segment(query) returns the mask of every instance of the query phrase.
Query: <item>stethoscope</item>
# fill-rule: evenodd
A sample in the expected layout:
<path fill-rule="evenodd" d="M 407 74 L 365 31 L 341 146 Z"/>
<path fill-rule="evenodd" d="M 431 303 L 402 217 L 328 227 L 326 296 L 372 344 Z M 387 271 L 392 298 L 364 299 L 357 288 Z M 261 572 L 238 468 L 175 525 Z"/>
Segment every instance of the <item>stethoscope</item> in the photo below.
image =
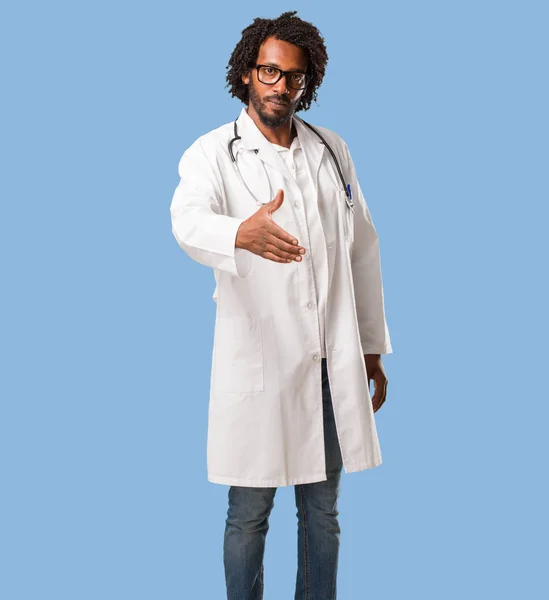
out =
<path fill-rule="evenodd" d="M 349 208 L 354 211 L 350 184 L 346 184 L 338 161 L 331 147 L 315 127 L 302 119 L 299 120 L 313 131 L 320 139 L 324 145 L 329 151 L 332 157 L 340 178 L 345 194 L 346 203 Z M 235 119 L 234 124 L 234 137 L 228 142 L 228 149 L 235 171 L 238 173 L 243 184 L 258 204 L 262 204 L 252 192 L 246 184 L 237 164 L 236 158 L 233 153 L 232 146 L 235 141 L 242 138 L 238 135 L 237 126 L 237 122 Z M 254 148 L 254 152 L 257 154 L 258 150 Z"/>

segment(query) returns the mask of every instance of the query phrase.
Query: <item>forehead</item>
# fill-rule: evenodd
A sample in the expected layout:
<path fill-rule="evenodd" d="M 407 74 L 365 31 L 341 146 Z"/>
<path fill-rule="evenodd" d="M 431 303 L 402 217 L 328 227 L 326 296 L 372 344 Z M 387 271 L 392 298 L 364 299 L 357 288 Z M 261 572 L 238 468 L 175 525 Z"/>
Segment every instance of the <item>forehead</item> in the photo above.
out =
<path fill-rule="evenodd" d="M 284 70 L 288 70 L 301 69 L 306 70 L 308 65 L 308 59 L 306 51 L 299 47 L 291 43 L 277 39 L 273 37 L 268 37 L 260 47 L 257 59 L 257 63 L 262 64 L 269 64 L 280 67 Z"/>

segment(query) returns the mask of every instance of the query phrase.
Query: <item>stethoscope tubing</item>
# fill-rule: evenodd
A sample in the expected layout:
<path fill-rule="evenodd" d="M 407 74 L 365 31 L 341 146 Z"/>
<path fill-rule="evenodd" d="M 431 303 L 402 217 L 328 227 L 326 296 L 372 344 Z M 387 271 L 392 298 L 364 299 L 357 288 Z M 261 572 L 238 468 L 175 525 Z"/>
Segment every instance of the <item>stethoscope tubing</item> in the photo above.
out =
<path fill-rule="evenodd" d="M 302 119 L 300 119 L 302 123 L 312 130 L 319 138 L 330 153 L 335 165 L 346 196 L 346 202 L 350 209 L 353 209 L 353 205 L 352 196 L 349 187 L 346 183 L 344 178 L 338 161 L 331 147 L 316 128 Z M 236 158 L 233 152 L 232 147 L 235 141 L 242 138 L 238 135 L 237 122 L 235 119 L 234 124 L 234 137 L 228 142 L 228 150 L 235 169 L 240 173 L 240 172 L 236 164 Z M 259 150 L 254 150 L 256 154 Z M 241 177 L 244 184 L 244 181 L 242 175 Z"/>

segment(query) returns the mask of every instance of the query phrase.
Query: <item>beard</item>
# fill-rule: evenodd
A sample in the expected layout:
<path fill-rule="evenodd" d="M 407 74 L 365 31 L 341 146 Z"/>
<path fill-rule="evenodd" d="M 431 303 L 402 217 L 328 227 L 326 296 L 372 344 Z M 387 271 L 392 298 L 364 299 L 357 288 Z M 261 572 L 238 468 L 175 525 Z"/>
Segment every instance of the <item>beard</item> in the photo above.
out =
<path fill-rule="evenodd" d="M 248 87 L 249 95 L 249 99 L 258 115 L 261 122 L 264 126 L 271 128 L 277 128 L 284 125 L 292 116 L 294 112 L 294 108 L 290 102 L 286 101 L 284 108 L 289 109 L 287 113 L 277 114 L 269 114 L 264 103 L 255 89 L 252 80 Z M 278 98 L 283 99 L 280 95 Z"/>

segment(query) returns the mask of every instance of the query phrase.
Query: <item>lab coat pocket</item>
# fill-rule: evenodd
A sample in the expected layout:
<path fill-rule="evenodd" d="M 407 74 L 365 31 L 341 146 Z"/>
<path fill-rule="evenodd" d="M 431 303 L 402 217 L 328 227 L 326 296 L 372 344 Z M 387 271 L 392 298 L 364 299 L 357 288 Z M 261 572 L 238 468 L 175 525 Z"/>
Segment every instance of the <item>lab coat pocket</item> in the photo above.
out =
<path fill-rule="evenodd" d="M 345 242 L 349 244 L 352 244 L 354 240 L 354 208 L 350 208 L 348 205 L 348 200 L 346 194 L 343 190 L 338 190 L 338 197 L 339 211 L 342 218 L 343 231 Z"/>
<path fill-rule="evenodd" d="M 261 321 L 259 317 L 245 316 L 218 317 L 215 333 L 215 377 L 214 384 L 217 391 L 228 393 L 238 393 L 264 391 L 263 360 Z"/>

